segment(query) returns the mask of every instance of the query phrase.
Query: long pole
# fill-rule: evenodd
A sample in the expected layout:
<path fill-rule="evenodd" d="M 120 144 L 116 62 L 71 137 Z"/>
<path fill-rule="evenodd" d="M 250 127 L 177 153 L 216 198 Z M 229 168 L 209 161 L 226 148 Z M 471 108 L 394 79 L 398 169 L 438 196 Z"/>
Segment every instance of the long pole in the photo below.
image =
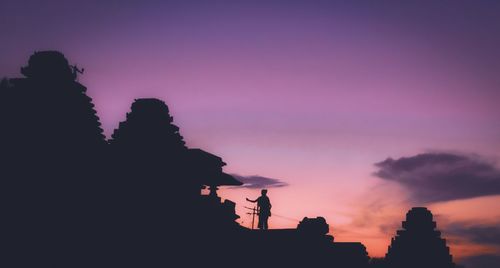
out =
<path fill-rule="evenodd" d="M 252 211 L 250 214 L 249 212 L 246 214 L 251 215 L 252 215 L 252 230 L 254 230 L 255 216 L 257 213 L 258 215 L 258 210 L 256 206 L 253 207 L 253 208 L 245 206 L 244 208 L 245 208 Z"/>
<path fill-rule="evenodd" d="M 254 207 L 252 211 L 252 230 L 254 230 L 254 221 L 256 212 L 256 208 Z"/>

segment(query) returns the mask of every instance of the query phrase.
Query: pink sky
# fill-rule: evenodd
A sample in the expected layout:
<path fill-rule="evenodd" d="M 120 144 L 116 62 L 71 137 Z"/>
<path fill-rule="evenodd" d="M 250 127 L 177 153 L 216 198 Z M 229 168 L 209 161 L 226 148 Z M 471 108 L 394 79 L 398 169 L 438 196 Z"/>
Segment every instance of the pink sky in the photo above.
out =
<path fill-rule="evenodd" d="M 494 4 L 407 5 L 336 4 L 319 1 L 291 1 L 288 5 L 271 1 L 265 4 L 217 1 L 211 3 L 149 3 L 140 6 L 136 3 L 102 4 L 95 2 L 57 5 L 7 1 L 5 10 L 11 10 L 0 25 L 4 38 L 0 59 L 0 74 L 11 77 L 19 76 L 19 68 L 35 50 L 54 49 L 62 51 L 73 62 L 86 69 L 79 81 L 87 86 L 107 135 L 122 121 L 134 98 L 155 97 L 165 100 L 189 147 L 201 148 L 221 156 L 228 164 L 225 171 L 242 175 L 258 175 L 278 179 L 290 186 L 269 189 L 274 214 L 300 220 L 305 216 L 325 216 L 337 241 L 363 241 L 371 255 L 382 256 L 407 210 L 417 203 L 408 201 L 408 190 L 376 177 L 374 164 L 390 157 L 397 158 L 432 151 L 448 151 L 477 154 L 494 162 L 500 157 L 500 78 L 500 21 L 493 15 L 500 7 Z M 477 214 L 475 207 L 490 206 L 491 210 L 500 211 L 499 196 L 427 204 L 435 214 L 446 215 L 448 220 L 437 224 L 446 231 L 446 225 L 454 220 L 500 224 L 500 215 Z M 257 197 L 258 190 L 231 189 L 222 191 L 222 195 L 236 202 L 242 224 L 248 226 L 250 218 L 244 214 L 245 197 Z M 489 252 L 500 253 L 500 249 L 468 242 L 452 247 L 453 253 L 460 256 Z M 272 216 L 271 228 L 296 227 L 297 221 Z M 14 14 L 28 13 L 26 19 Z"/>

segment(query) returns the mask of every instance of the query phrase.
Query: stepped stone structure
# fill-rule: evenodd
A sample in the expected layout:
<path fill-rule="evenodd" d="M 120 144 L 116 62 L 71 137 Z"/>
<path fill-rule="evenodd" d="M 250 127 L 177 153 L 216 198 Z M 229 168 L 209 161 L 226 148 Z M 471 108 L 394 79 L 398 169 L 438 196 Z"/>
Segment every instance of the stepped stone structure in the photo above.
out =
<path fill-rule="evenodd" d="M 105 138 L 91 98 L 86 93 L 86 88 L 75 80 L 77 74 L 74 66 L 70 66 L 64 55 L 56 51 L 35 52 L 30 58 L 28 65 L 20 69 L 25 78 L 10 78 L 1 93 L 2 97 L 2 116 L 5 122 L 11 125 L 11 129 L 2 135 L 7 135 L 11 141 L 23 140 L 16 145 L 12 153 L 20 152 L 24 149 L 33 153 L 41 152 L 48 147 L 52 152 L 85 151 L 93 151 L 98 147 L 105 146 Z"/>
<path fill-rule="evenodd" d="M 443 268 L 454 268 L 455 266 L 446 243 L 445 239 L 441 238 L 441 232 L 436 229 L 436 223 L 433 219 L 433 215 L 427 208 L 421 207 L 414 207 L 406 214 L 406 220 L 402 224 L 403 229 L 397 231 L 397 235 L 392 240 L 385 258 L 387 266 L 392 268 L 401 267 L 418 268 L 416 267 Z"/>
<path fill-rule="evenodd" d="M 118 129 L 115 130 L 110 141 L 110 144 L 132 149 L 142 149 L 150 151 L 160 151 L 164 154 L 174 154 L 187 149 L 183 138 L 179 132 L 179 128 L 173 124 L 173 117 L 170 116 L 168 106 L 161 100 L 151 98 L 149 99 L 136 99 L 132 105 L 131 110 L 127 115 L 126 121 L 121 122 Z"/>
<path fill-rule="evenodd" d="M 135 99 L 126 118 L 113 133 L 109 145 L 112 157 L 111 162 L 113 173 L 110 177 L 113 182 L 115 195 L 114 214 L 108 218 L 114 227 L 110 232 L 114 235 L 112 248 L 118 249 L 114 253 L 118 256 L 124 252 L 128 252 L 128 257 L 119 259 L 126 265 L 133 263 L 138 266 L 143 265 L 146 258 L 151 264 L 163 262 L 170 249 L 182 245 L 177 252 L 191 252 L 208 258 L 213 253 L 209 246 L 215 243 L 223 247 L 229 234 L 241 229 L 235 220 L 240 217 L 235 213 L 235 203 L 228 200 L 222 202 L 216 193 L 217 187 L 224 185 L 241 185 L 241 183 L 228 174 L 224 173 L 222 168 L 225 164 L 220 157 L 198 149 L 188 149 L 178 128 L 174 123 L 167 105 L 158 98 Z M 202 187 L 210 187 L 210 195 L 201 195 Z M 154 251 L 161 251 L 165 254 L 149 255 Z M 171 260 L 182 257 L 172 253 Z M 136 233 L 128 231 L 137 229 L 142 231 Z M 125 241 L 122 233 L 128 233 Z"/>
<path fill-rule="evenodd" d="M 30 57 L 27 65 L 21 68 L 21 74 L 25 77 L 5 79 L 0 86 L 0 120 L 2 127 L 0 134 L 0 157 L 2 164 L 0 171 L 2 195 L 9 204 L 3 214 L 4 229 L 9 231 L 4 240 L 12 252 L 5 255 L 23 254 L 17 259 L 28 262 L 34 260 L 54 266 L 76 267 L 75 262 L 86 254 L 90 256 L 96 247 L 89 247 L 90 242 L 98 236 L 99 204 L 100 196 L 95 185 L 103 179 L 101 166 L 106 144 L 101 126 L 91 99 L 86 93 L 86 88 L 76 80 L 77 74 L 76 67 L 70 65 L 62 53 L 55 51 L 36 52 Z M 18 265 L 22 267 L 35 266 L 24 263 Z"/>

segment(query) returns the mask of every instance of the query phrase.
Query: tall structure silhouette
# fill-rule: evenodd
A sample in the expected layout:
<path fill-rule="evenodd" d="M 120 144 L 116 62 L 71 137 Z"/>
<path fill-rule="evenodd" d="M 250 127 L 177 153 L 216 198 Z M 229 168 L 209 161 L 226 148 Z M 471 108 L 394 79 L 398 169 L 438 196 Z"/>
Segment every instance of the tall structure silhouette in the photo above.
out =
<path fill-rule="evenodd" d="M 185 143 L 181 135 L 177 126 L 173 124 L 173 118 L 169 113 L 168 106 L 161 100 L 152 98 L 148 99 L 137 99 L 132 103 L 131 110 L 127 115 L 126 121 L 121 122 L 118 129 L 115 130 L 109 144 L 114 144 L 131 149 L 138 150 L 143 149 L 151 151 L 156 150 L 164 154 L 169 154 L 173 155 L 186 149 Z"/>
<path fill-rule="evenodd" d="M 177 254 L 168 254 L 174 247 L 176 252 L 195 252 L 199 254 L 206 253 L 209 258 L 209 244 L 205 245 L 205 241 L 213 241 L 212 233 L 218 235 L 220 240 L 225 237 L 224 233 L 233 231 L 240 227 L 235 221 L 238 217 L 235 213 L 235 204 L 227 200 L 222 204 L 216 193 L 218 185 L 242 185 L 239 181 L 221 170 L 225 164 L 221 158 L 199 149 L 187 149 L 178 127 L 173 124 L 173 119 L 166 104 L 159 99 L 136 99 L 132 105 L 127 117 L 112 134 L 112 138 L 109 142 L 112 158 L 113 173 L 110 177 L 115 187 L 116 202 L 114 213 L 108 220 L 118 227 L 109 231 L 115 234 L 112 240 L 122 241 L 113 246 L 129 253 L 124 264 L 143 265 L 145 259 L 152 264 L 164 262 L 166 255 L 176 259 Z M 205 187 L 210 187 L 211 194 L 203 197 L 200 191 Z M 125 240 L 122 234 L 133 229 L 142 231 L 137 233 L 129 232 Z M 202 245 L 208 248 L 203 250 Z"/>
<path fill-rule="evenodd" d="M 401 267 L 418 268 L 416 267 L 445 268 L 451 268 L 455 267 L 450 254 L 449 249 L 446 245 L 446 240 L 441 238 L 441 232 L 436 229 L 436 223 L 433 219 L 433 215 L 427 208 L 421 207 L 414 207 L 406 214 L 406 220 L 402 224 L 403 229 L 397 231 L 397 235 L 392 240 L 385 258 L 388 267 L 392 268 Z"/>
<path fill-rule="evenodd" d="M 2 179 L 2 195 L 8 204 L 2 216 L 5 229 L 9 231 L 4 240 L 13 252 L 5 254 L 13 257 L 21 253 L 17 265 L 26 267 L 35 262 L 66 266 L 75 266 L 84 251 L 93 252 L 88 243 L 96 233 L 97 219 L 96 201 L 99 195 L 94 192 L 96 182 L 103 178 L 99 175 L 106 143 L 91 98 L 86 95 L 86 87 L 75 81 L 76 77 L 63 54 L 55 51 L 35 52 L 29 59 L 28 65 L 20 69 L 25 77 L 9 79 L 3 83 L 0 92 L 0 121 L 4 125 L 0 135 L 2 167 L 0 171 Z M 77 245 L 72 241 L 80 241 Z"/>
<path fill-rule="evenodd" d="M 166 104 L 162 101 L 157 99 L 136 99 L 131 106 L 131 111 L 127 113 L 126 120 L 120 123 L 118 128 L 114 130 L 112 137 L 109 141 L 110 149 L 115 167 L 116 173 L 114 177 L 118 179 L 117 183 L 126 186 L 137 195 L 142 190 L 145 198 L 166 198 L 170 196 L 175 200 L 174 196 L 195 196 L 199 194 L 199 189 L 196 189 L 195 183 L 187 177 L 187 169 L 186 163 L 188 155 L 188 150 L 177 126 L 173 124 L 173 119 Z"/>

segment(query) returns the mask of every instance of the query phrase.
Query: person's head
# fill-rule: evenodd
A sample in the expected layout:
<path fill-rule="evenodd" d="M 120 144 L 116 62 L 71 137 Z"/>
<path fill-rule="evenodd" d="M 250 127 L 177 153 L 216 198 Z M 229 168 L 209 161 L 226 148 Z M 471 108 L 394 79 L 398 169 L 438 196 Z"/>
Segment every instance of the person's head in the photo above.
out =
<path fill-rule="evenodd" d="M 267 189 L 262 189 L 261 192 L 262 195 L 265 196 L 267 195 Z"/>

